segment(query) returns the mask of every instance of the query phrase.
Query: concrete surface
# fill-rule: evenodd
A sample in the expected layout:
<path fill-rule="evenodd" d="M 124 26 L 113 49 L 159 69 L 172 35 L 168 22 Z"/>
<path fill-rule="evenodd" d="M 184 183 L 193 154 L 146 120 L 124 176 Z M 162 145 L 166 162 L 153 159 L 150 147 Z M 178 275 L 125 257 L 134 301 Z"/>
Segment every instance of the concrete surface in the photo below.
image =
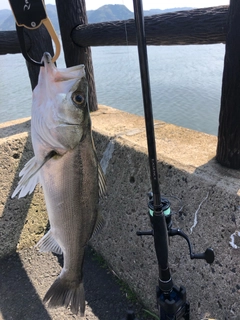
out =
<path fill-rule="evenodd" d="M 235 320 L 240 318 L 239 298 L 240 294 L 240 234 L 239 171 L 224 168 L 217 164 L 214 158 L 215 154 L 217 137 L 168 124 L 155 120 L 156 140 L 158 156 L 158 170 L 160 174 L 160 184 L 162 195 L 167 195 L 172 203 L 174 227 L 180 228 L 190 236 L 195 252 L 203 252 L 208 247 L 213 247 L 215 254 L 215 261 L 211 266 L 200 260 L 190 260 L 186 242 L 178 237 L 171 238 L 169 252 L 169 260 L 173 278 L 176 285 L 184 285 L 187 290 L 187 295 L 191 308 L 191 320 L 214 318 L 220 320 Z M 136 237 L 136 230 L 149 230 L 149 220 L 147 214 L 147 192 L 151 190 L 147 155 L 144 118 L 101 105 L 98 111 L 92 114 L 94 137 L 99 157 L 106 172 L 108 191 L 108 197 L 101 201 L 102 212 L 107 222 L 103 230 L 91 244 L 106 260 L 119 278 L 123 279 L 138 295 L 148 308 L 155 311 L 155 287 L 157 283 L 157 266 L 152 237 Z M 18 172 L 32 155 L 32 151 L 29 136 L 29 123 L 26 119 L 0 125 L 1 200 L 0 209 L 0 256 L 31 246 L 43 235 L 47 226 L 47 218 L 41 189 L 37 188 L 33 196 L 18 200 L 9 198 L 18 181 Z"/>
<path fill-rule="evenodd" d="M 0 178 L 1 176 L 0 191 L 1 196 L 0 203 L 0 257 L 16 251 L 16 248 L 21 249 L 33 245 L 43 236 L 47 226 L 48 220 L 44 202 L 44 197 L 38 186 L 35 193 L 25 198 L 17 199 L 10 199 L 19 179 L 18 175 L 24 165 L 33 155 L 32 147 L 30 137 L 30 118 L 0 124 Z"/>
<path fill-rule="evenodd" d="M 142 309 L 141 305 L 135 300 L 132 304 L 127 297 L 126 293 L 117 282 L 110 270 L 105 267 L 101 267 L 98 259 L 89 247 L 86 251 L 86 255 L 84 265 L 84 278 L 86 301 L 86 306 L 85 317 L 81 318 L 72 314 L 70 310 L 63 308 L 52 309 L 43 304 L 42 300 L 46 291 L 54 281 L 61 269 L 62 262 L 60 257 L 55 256 L 50 253 L 46 254 L 41 254 L 36 249 L 28 248 L 0 260 L 0 320 L 68 320 L 72 319 L 101 320 L 121 320 L 125 319 L 129 307 L 140 319 L 151 320 L 151 317 L 145 317 L 146 313 Z"/>
<path fill-rule="evenodd" d="M 216 257 L 213 265 L 209 265 L 201 260 L 190 260 L 186 241 L 178 237 L 171 238 L 169 252 L 170 267 L 176 285 L 185 285 L 191 308 L 191 319 L 197 319 L 212 318 L 221 320 L 230 319 L 239 319 L 240 315 L 239 299 L 240 295 L 240 239 L 237 235 L 240 227 L 239 179 L 240 171 L 226 169 L 216 163 L 215 158 L 217 138 L 213 136 L 158 121 L 155 121 L 156 144 L 158 155 L 158 167 L 160 175 L 160 186 L 163 195 L 174 196 L 179 200 L 169 197 L 173 204 L 172 208 L 175 213 L 173 217 L 174 227 L 180 228 L 190 236 L 195 252 L 204 252 L 207 247 L 213 247 Z M 102 254 L 111 265 L 120 278 L 124 279 L 140 296 L 150 309 L 154 309 L 154 288 L 157 282 L 157 266 L 152 237 L 146 237 L 138 238 L 135 231 L 149 229 L 149 222 L 147 214 L 147 199 L 146 194 L 150 187 L 145 131 L 143 118 L 130 115 L 114 109 L 102 108 L 98 112 L 93 114 L 93 125 L 97 134 L 96 141 L 101 150 L 107 150 L 111 143 L 114 147 L 108 155 L 108 164 L 106 172 L 107 181 L 110 191 L 107 199 L 102 204 L 102 209 L 108 223 L 105 230 L 99 235 L 99 239 L 93 243 L 94 248 Z M 232 235 L 234 239 L 235 247 L 229 244 Z M 193 229 L 194 221 L 197 223 Z"/>

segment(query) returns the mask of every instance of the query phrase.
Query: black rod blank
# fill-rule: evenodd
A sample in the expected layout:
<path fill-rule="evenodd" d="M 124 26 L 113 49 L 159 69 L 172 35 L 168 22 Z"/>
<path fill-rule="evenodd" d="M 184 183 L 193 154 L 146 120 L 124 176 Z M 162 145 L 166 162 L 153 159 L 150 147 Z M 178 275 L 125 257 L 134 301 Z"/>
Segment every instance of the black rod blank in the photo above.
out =
<path fill-rule="evenodd" d="M 140 69 L 142 88 L 143 101 L 144 105 L 145 121 L 147 138 L 149 162 L 153 197 L 153 215 L 151 219 L 153 227 L 155 248 L 159 267 L 159 286 L 162 291 L 167 294 L 171 292 L 173 285 L 168 264 L 168 237 L 165 217 L 162 208 L 161 196 L 160 191 L 158 175 L 155 138 L 151 95 L 150 82 L 147 53 L 146 40 L 144 25 L 144 18 L 143 13 L 142 0 L 133 0 L 136 29 L 137 38 Z"/>
<path fill-rule="evenodd" d="M 138 45 L 138 50 L 140 69 L 142 87 L 142 91 L 144 107 L 146 129 L 147 135 L 147 139 L 150 169 L 152 188 L 154 204 L 159 209 L 161 205 L 161 199 L 158 176 L 155 139 L 152 106 L 151 92 L 150 85 L 150 80 L 149 73 L 147 52 L 146 43 L 146 39 L 144 25 L 144 19 L 143 14 L 142 1 L 137 0 L 133 0 L 137 39 Z"/>

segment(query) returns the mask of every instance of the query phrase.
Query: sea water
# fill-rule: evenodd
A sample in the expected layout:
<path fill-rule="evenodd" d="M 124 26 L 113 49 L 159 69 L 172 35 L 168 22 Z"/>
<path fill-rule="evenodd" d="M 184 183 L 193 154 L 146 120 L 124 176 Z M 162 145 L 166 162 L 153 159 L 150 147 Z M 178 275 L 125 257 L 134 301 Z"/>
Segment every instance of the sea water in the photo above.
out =
<path fill-rule="evenodd" d="M 221 93 L 222 77 L 225 48 L 223 44 L 209 45 L 173 46 L 148 46 L 148 58 L 152 100 L 154 118 L 192 129 L 212 134 L 217 135 Z M 106 105 L 139 115 L 144 115 L 137 46 L 112 46 L 110 47 L 92 47 L 92 55 L 98 103 Z M 21 54 L 7 55 L 0 55 L 0 122 L 31 116 L 31 88 L 25 61 Z M 64 67 L 63 55 L 57 61 L 59 67 Z"/>

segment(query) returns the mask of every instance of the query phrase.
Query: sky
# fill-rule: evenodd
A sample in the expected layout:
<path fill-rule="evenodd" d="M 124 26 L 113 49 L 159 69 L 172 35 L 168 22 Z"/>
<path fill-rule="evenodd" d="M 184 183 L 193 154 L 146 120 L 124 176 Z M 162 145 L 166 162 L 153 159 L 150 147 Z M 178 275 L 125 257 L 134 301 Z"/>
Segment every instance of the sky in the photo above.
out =
<path fill-rule="evenodd" d="M 143 6 L 144 10 L 155 9 L 164 9 L 178 7 L 191 7 L 198 8 L 215 6 L 224 5 L 228 5 L 231 0 L 143 0 Z M 94 10 L 106 4 L 122 4 L 126 6 L 129 10 L 133 11 L 133 0 L 85 0 L 86 4 L 87 10 Z M 8 0 L 0 0 L 0 9 L 10 9 Z M 55 0 L 45 0 L 45 4 L 55 4 Z"/>

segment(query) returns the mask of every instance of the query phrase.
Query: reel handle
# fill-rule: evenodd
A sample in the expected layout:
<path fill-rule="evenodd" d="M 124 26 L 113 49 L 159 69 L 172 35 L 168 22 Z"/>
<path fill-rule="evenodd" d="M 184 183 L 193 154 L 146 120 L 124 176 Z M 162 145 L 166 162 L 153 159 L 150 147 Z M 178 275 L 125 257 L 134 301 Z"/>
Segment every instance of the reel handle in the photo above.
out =
<path fill-rule="evenodd" d="M 193 253 L 191 255 L 191 259 L 202 259 L 206 260 L 206 262 L 210 264 L 214 262 L 214 253 L 213 249 L 209 248 L 207 248 L 204 253 L 197 253 L 199 254 Z"/>

